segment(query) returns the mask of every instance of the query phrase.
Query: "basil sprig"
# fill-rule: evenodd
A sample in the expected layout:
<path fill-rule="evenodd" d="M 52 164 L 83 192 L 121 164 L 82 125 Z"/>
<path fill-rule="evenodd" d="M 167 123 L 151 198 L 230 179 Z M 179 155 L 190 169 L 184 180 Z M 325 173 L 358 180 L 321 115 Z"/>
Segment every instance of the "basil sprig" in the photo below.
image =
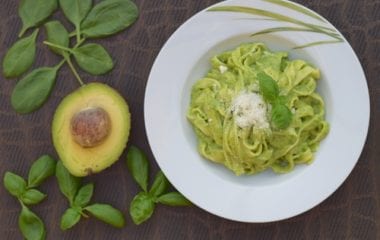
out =
<path fill-rule="evenodd" d="M 25 239 L 30 240 L 38 240 L 45 239 L 46 231 L 43 221 L 26 206 L 38 204 L 46 198 L 46 195 L 35 188 L 39 186 L 50 176 L 54 175 L 56 161 L 48 155 L 43 155 L 33 163 L 29 171 L 27 182 L 25 179 L 18 175 L 9 171 L 5 173 L 3 183 L 8 192 L 18 200 L 21 206 L 21 210 L 18 221 L 20 230 Z"/>
<path fill-rule="evenodd" d="M 292 113 L 289 109 L 284 102 L 284 97 L 279 95 L 279 88 L 277 82 L 270 76 L 263 72 L 257 73 L 257 78 L 259 82 L 260 91 L 265 100 L 265 101 L 269 102 L 272 106 L 271 117 L 271 121 L 274 125 L 276 127 L 280 129 L 284 129 L 288 127 L 292 120 Z"/>
<path fill-rule="evenodd" d="M 115 64 L 110 55 L 104 47 L 99 44 L 91 43 L 85 44 L 86 39 L 105 37 L 119 32 L 125 29 L 135 22 L 138 16 L 138 8 L 131 0 L 104 0 L 94 6 L 92 4 L 92 0 L 59 0 L 59 6 L 68 20 L 71 22 L 75 29 L 70 34 L 60 21 L 53 20 L 45 24 L 46 34 L 47 38 L 44 42 L 53 52 L 62 56 L 62 61 L 54 67 L 43 67 L 35 69 L 21 79 L 16 85 L 12 93 L 12 107 L 19 113 L 23 114 L 30 113 L 37 110 L 47 101 L 54 86 L 58 71 L 64 63 L 67 63 L 80 85 L 85 85 L 72 62 L 71 56 L 73 56 L 79 67 L 86 72 L 93 75 L 99 75 L 104 74 L 112 70 Z M 38 32 L 36 28 L 32 34 L 15 42 L 5 55 L 3 62 L 3 75 L 7 78 L 13 78 L 18 77 L 25 73 L 33 64 L 36 54 L 36 43 Z M 58 0 L 22 0 L 19 6 L 19 15 L 23 22 L 23 26 L 20 33 L 20 37 L 30 28 L 34 28 L 39 27 L 58 8 Z M 70 47 L 70 37 L 76 37 L 76 42 Z"/>
<path fill-rule="evenodd" d="M 170 186 L 169 182 L 161 171 L 158 172 L 155 177 L 151 187 L 148 191 L 148 180 L 149 164 L 146 155 L 141 150 L 134 146 L 131 146 L 127 154 L 127 166 L 132 176 L 142 190 L 134 197 L 130 205 L 129 212 L 134 223 L 138 225 L 149 219 L 153 213 L 157 203 L 159 203 L 171 206 L 188 206 L 192 204 L 184 196 L 177 192 L 167 192 Z"/>
<path fill-rule="evenodd" d="M 108 204 L 98 203 L 90 204 L 94 189 L 94 184 L 91 183 L 81 186 L 81 179 L 71 175 L 63 165 L 61 161 L 58 161 L 56 168 L 56 176 L 60 190 L 64 196 L 68 199 L 70 207 L 61 216 L 60 227 L 63 231 L 69 229 L 79 222 L 82 217 L 88 218 L 89 214 L 102 221 L 114 227 L 121 228 L 125 225 L 125 220 L 123 214 L 119 210 Z"/>

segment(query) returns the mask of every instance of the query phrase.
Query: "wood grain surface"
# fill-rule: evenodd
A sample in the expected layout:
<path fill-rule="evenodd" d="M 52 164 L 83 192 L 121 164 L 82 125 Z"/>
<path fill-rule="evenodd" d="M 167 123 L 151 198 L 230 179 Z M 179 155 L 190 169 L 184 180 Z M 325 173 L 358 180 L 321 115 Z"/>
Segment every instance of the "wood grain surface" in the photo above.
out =
<path fill-rule="evenodd" d="M 133 224 L 127 212 L 128 205 L 138 190 L 126 168 L 124 154 L 119 161 L 109 169 L 99 174 L 89 177 L 84 181 L 92 181 L 96 183 L 94 201 L 109 203 L 124 211 L 127 218 L 127 226 L 121 230 L 115 229 L 93 219 L 83 220 L 71 230 L 62 233 L 59 227 L 59 220 L 68 203 L 58 190 L 56 180 L 52 177 L 40 188 L 49 195 L 43 203 L 31 208 L 45 221 L 47 229 L 47 239 L 91 239 L 95 240 L 132 239 L 261 239 L 269 240 L 292 239 L 380 239 L 380 149 L 377 145 L 380 139 L 380 0 L 296 0 L 323 15 L 341 31 L 352 45 L 361 61 L 367 77 L 371 100 L 371 120 L 368 138 L 364 150 L 356 167 L 342 186 L 330 197 L 318 206 L 299 216 L 279 222 L 264 224 L 245 224 L 226 220 L 212 215 L 196 207 L 178 208 L 159 206 L 150 220 L 143 225 L 137 226 Z M 143 113 L 144 92 L 150 69 L 160 49 L 172 33 L 186 20 L 200 10 L 218 1 L 212 0 L 136 0 L 141 13 L 138 21 L 133 27 L 113 37 L 94 41 L 101 42 L 109 50 L 116 61 L 115 69 L 108 75 L 96 77 L 80 72 L 86 82 L 95 81 L 105 82 L 120 91 L 130 105 L 132 116 L 132 129 L 130 142 L 148 152 L 152 175 L 158 168 L 148 144 L 145 131 Z M 55 108 L 63 97 L 78 88 L 77 82 L 66 65 L 61 70 L 54 90 L 50 99 L 42 109 L 32 114 L 22 116 L 15 113 L 10 106 L 10 94 L 17 81 L 0 78 L 0 176 L 2 180 L 5 171 L 12 171 L 25 176 L 32 162 L 44 153 L 56 156 L 51 140 L 50 125 Z M 10 0 L 0 0 L 0 58 L 2 59 L 7 49 L 16 39 L 21 24 L 17 13 L 18 1 Z M 17 223 L 20 208 L 18 202 L 7 194 L 1 182 L 0 189 L 0 239 L 22 239 Z M 39 40 L 36 66 L 53 65 L 59 61 L 59 57 L 52 54 L 40 43 L 45 37 L 42 30 Z M 59 19 L 65 19 L 60 11 L 53 15 Z M 66 27 L 71 26 L 65 21 Z"/>

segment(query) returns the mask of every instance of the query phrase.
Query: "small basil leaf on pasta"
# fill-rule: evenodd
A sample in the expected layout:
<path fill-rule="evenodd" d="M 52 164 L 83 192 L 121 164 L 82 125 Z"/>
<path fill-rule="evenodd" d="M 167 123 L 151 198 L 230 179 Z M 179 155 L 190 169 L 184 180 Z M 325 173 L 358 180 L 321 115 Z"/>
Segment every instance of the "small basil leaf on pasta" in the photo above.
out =
<path fill-rule="evenodd" d="M 278 129 L 283 129 L 287 128 L 290 124 L 292 120 L 292 114 L 288 107 L 287 106 L 283 104 L 278 103 L 274 105 L 272 109 L 272 118 L 271 120 L 275 127 L 280 128 Z"/>
<path fill-rule="evenodd" d="M 271 102 L 269 103 L 275 102 L 279 94 L 279 89 L 277 84 L 275 80 L 273 80 L 273 78 L 263 72 L 261 72 L 257 74 L 257 76 L 259 83 L 260 91 L 266 101 Z"/>

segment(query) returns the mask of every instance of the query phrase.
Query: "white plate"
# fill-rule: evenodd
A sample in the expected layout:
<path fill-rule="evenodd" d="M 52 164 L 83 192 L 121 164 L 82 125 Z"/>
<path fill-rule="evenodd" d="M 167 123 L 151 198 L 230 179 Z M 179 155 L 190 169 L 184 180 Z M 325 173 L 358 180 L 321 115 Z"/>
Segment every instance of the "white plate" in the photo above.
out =
<path fill-rule="evenodd" d="M 156 59 L 149 78 L 145 98 L 145 121 L 147 134 L 151 148 L 158 164 L 172 184 L 185 196 L 196 205 L 211 213 L 228 219 L 245 222 L 265 222 L 281 220 L 303 213 L 320 203 L 335 191 L 346 179 L 357 162 L 365 142 L 368 129 L 370 109 L 368 89 L 365 76 L 357 57 L 348 43 L 332 25 L 286 7 L 260 0 L 232 0 L 219 3 L 213 6 L 230 6 L 234 5 L 258 8 L 283 14 L 304 22 L 316 24 L 333 29 L 344 40 L 340 43 L 319 45 L 293 51 L 293 47 L 317 41 L 332 40 L 327 35 L 310 32 L 280 32 L 251 37 L 252 33 L 273 27 L 296 26 L 292 24 L 276 21 L 258 20 L 264 17 L 242 13 L 201 11 L 181 26 L 171 37 L 164 46 Z M 209 60 L 211 56 L 236 47 L 242 42 L 263 41 L 272 51 L 283 50 L 290 52 L 290 59 L 299 58 L 306 60 L 321 69 L 322 77 L 317 90 L 324 98 L 326 105 L 326 116 L 331 128 L 329 135 L 321 144 L 314 161 L 311 165 L 298 166 L 291 173 L 278 175 L 269 170 L 253 176 L 236 176 L 224 167 L 204 159 L 197 153 L 197 140 L 190 123 L 186 120 L 186 113 L 189 105 L 191 88 L 195 81 L 203 77 L 210 67 Z"/>

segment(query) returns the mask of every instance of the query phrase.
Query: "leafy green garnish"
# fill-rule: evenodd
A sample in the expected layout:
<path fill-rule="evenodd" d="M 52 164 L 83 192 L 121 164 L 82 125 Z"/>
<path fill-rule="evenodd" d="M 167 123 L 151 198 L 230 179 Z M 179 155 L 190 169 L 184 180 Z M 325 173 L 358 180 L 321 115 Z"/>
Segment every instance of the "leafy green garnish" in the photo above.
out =
<path fill-rule="evenodd" d="M 257 77 L 259 81 L 259 85 L 260 91 L 265 100 L 271 103 L 275 102 L 279 95 L 279 89 L 277 84 L 273 79 L 273 78 L 263 72 L 259 72 L 261 73 L 258 73 Z"/>
<path fill-rule="evenodd" d="M 89 12 L 87 16 L 83 21 L 81 25 L 81 32 L 85 38 L 95 38 L 107 36 L 114 34 L 128 27 L 135 22 L 138 16 L 138 8 L 132 1 L 128 0 L 104 0 L 99 3 Z"/>
<path fill-rule="evenodd" d="M 134 179 L 142 189 L 146 192 L 147 192 L 148 183 L 148 179 L 149 165 L 146 155 L 136 147 L 135 146 L 131 146 L 127 154 L 127 166 L 129 171 Z"/>
<path fill-rule="evenodd" d="M 15 87 L 12 93 L 11 98 L 11 103 L 13 108 L 19 113 L 25 114 L 32 112 L 36 110 L 44 104 L 50 95 L 51 92 L 54 85 L 58 69 L 62 66 L 60 64 L 54 67 L 45 67 L 39 68 L 34 70 L 18 82 Z"/>
<path fill-rule="evenodd" d="M 59 45 L 65 47 L 69 47 L 69 34 L 64 26 L 58 21 L 53 21 L 49 22 L 44 25 L 46 30 L 47 36 L 47 41 L 51 42 L 51 43 Z M 66 54 L 66 52 L 60 49 L 54 47 L 50 47 L 51 50 L 56 53 L 60 55 L 62 55 Z"/>
<path fill-rule="evenodd" d="M 29 171 L 28 178 L 28 187 L 31 188 L 39 186 L 45 179 L 55 174 L 56 161 L 50 156 L 48 155 L 43 155 L 34 162 Z"/>
<path fill-rule="evenodd" d="M 101 204 L 97 203 L 86 207 L 84 209 L 98 219 L 108 224 L 117 228 L 121 228 L 124 227 L 125 223 L 124 217 L 122 213 L 121 212 L 110 205 L 106 204 Z"/>
<path fill-rule="evenodd" d="M 76 61 L 81 68 L 85 71 L 89 73 L 95 75 L 99 75 L 104 74 L 113 69 L 114 64 L 112 59 L 106 50 L 100 45 L 91 43 L 92 44 L 87 44 L 76 49 L 72 50 L 72 55 L 73 54 Z"/>
<path fill-rule="evenodd" d="M 292 120 L 292 114 L 288 107 L 286 105 L 279 103 L 276 104 L 275 103 L 272 109 L 272 116 L 271 120 L 274 125 L 278 128 L 283 129 L 287 128 L 290 124 Z"/>
<path fill-rule="evenodd" d="M 292 114 L 288 107 L 285 105 L 284 96 L 279 96 L 279 88 L 277 82 L 270 76 L 263 72 L 257 73 L 257 78 L 259 82 L 260 91 L 265 100 L 272 105 L 272 113 L 271 120 L 275 127 L 280 128 L 278 129 L 283 129 L 287 128 L 290 124 L 292 120 Z"/>
<path fill-rule="evenodd" d="M 57 0 L 22 0 L 20 3 L 18 11 L 23 24 L 19 36 L 20 38 L 29 28 L 33 27 L 37 27 L 40 24 L 46 19 L 56 10 L 58 5 Z"/>
<path fill-rule="evenodd" d="M 46 198 L 47 195 L 34 188 L 38 186 L 50 176 L 54 174 L 55 166 L 56 161 L 47 155 L 43 155 L 33 163 L 29 171 L 28 178 L 28 182 L 23 178 L 15 173 L 9 172 L 5 172 L 3 183 L 8 192 L 13 196 L 17 198 L 22 208 L 19 217 L 19 227 L 25 239 L 30 240 L 40 240 L 45 239 L 46 234 L 44 225 L 41 219 L 25 205 L 31 205 L 38 204 Z"/>
<path fill-rule="evenodd" d="M 29 113 L 37 110 L 46 102 L 54 85 L 57 76 L 57 72 L 62 65 L 67 63 L 81 86 L 85 84 L 79 75 L 71 58 L 72 54 L 79 67 L 90 74 L 97 75 L 105 74 L 113 69 L 114 65 L 113 60 L 104 47 L 98 44 L 92 43 L 83 45 L 87 38 L 96 38 L 108 36 L 119 32 L 125 29 L 131 25 L 137 20 L 138 14 L 138 8 L 131 0 L 105 0 L 92 7 L 92 0 L 59 0 L 61 10 L 70 22 L 74 25 L 75 29 L 73 32 L 69 33 L 60 21 L 54 20 L 45 24 L 46 34 L 47 38 L 44 42 L 53 52 L 62 56 L 62 61 L 54 67 L 43 67 L 33 70 L 22 79 L 16 86 L 12 94 L 12 107 L 19 113 Z M 16 42 L 8 51 L 3 60 L 3 73 L 6 78 L 10 78 L 19 77 L 31 67 L 34 61 L 36 52 L 36 41 L 38 33 L 38 28 L 31 35 Z M 19 15 L 22 19 L 23 25 L 20 36 L 24 34 L 27 29 L 34 27 L 38 27 L 54 12 L 58 5 L 56 0 L 24 0 L 20 2 L 19 11 Z M 70 37 L 76 36 L 76 43 L 70 46 Z"/>
<path fill-rule="evenodd" d="M 129 212 L 132 219 L 135 224 L 138 225 L 148 220 L 152 215 L 157 203 L 159 203 L 171 206 L 188 206 L 192 204 L 178 192 L 173 192 L 167 193 L 167 191 L 170 186 L 169 182 L 161 171 L 157 173 L 153 182 L 152 186 L 148 192 L 148 161 L 145 155 L 141 150 L 134 146 L 131 146 L 127 155 L 127 165 L 131 174 L 142 190 L 133 199 L 130 205 Z"/>
<path fill-rule="evenodd" d="M 3 73 L 6 78 L 12 78 L 17 77 L 21 75 L 27 71 L 32 65 L 34 61 L 35 57 L 36 49 L 36 39 L 38 35 L 38 28 L 32 34 L 15 42 L 13 46 L 8 50 L 4 58 L 3 63 Z"/>
<path fill-rule="evenodd" d="M 21 198 L 22 202 L 26 204 L 27 205 L 34 205 L 39 203 L 46 198 L 46 194 L 43 193 L 35 189 L 29 189 L 22 194 Z"/>
<path fill-rule="evenodd" d="M 40 240 L 45 239 L 46 235 L 46 232 L 44 224 L 41 219 L 26 206 L 25 205 L 21 203 L 22 209 L 20 215 L 19 214 L 18 224 L 24 238 L 28 240 Z"/>
<path fill-rule="evenodd" d="M 108 204 L 96 203 L 89 205 L 92 197 L 94 188 L 94 184 L 90 183 L 81 187 L 80 186 L 81 179 L 77 177 L 72 176 L 60 161 L 57 165 L 56 176 L 58 181 L 59 187 L 63 195 L 68 199 L 70 206 L 64 213 L 61 218 L 60 226 L 62 230 L 66 230 L 71 228 L 78 223 L 81 217 L 89 218 L 88 213 L 100 220 L 115 227 L 120 228 L 124 226 L 125 222 L 124 217 L 120 211 Z"/>

